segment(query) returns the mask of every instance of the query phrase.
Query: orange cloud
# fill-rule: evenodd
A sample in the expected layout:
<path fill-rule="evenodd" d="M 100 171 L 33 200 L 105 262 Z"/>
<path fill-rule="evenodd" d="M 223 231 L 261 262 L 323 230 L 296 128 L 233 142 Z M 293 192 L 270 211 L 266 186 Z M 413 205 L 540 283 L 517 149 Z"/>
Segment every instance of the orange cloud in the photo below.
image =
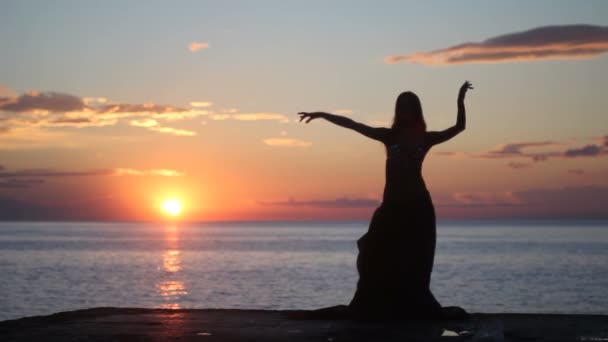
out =
<path fill-rule="evenodd" d="M 154 119 L 139 119 L 137 120 L 131 120 L 130 123 L 131 126 L 142 127 L 146 128 L 158 126 L 160 124 Z"/>
<path fill-rule="evenodd" d="M 185 108 L 148 103 L 140 104 L 110 103 L 106 98 L 81 98 L 68 94 L 53 92 L 31 92 L 16 96 L 0 97 L 0 133 L 19 133 L 21 128 L 72 127 L 76 128 L 109 126 L 117 124 L 120 120 L 131 119 L 129 125 L 147 128 L 153 131 L 181 136 L 194 136 L 196 132 L 164 126 L 156 120 L 176 121 L 193 118 L 209 114 L 197 108 Z M 201 106 L 201 102 L 196 105 Z"/>
<path fill-rule="evenodd" d="M 212 102 L 204 101 L 196 101 L 194 102 L 190 102 L 190 106 L 193 107 L 199 108 L 204 107 L 209 107 L 213 105 L 213 103 Z"/>
<path fill-rule="evenodd" d="M 54 177 L 71 177 L 94 176 L 158 176 L 175 177 L 185 175 L 182 172 L 170 169 L 147 169 L 143 170 L 130 168 L 100 169 L 85 170 L 79 171 L 73 171 L 46 169 L 43 168 L 39 169 L 25 169 L 13 171 L 0 171 L 0 179 L 32 178 L 33 177 L 41 178 Z"/>
<path fill-rule="evenodd" d="M 188 45 L 188 49 L 192 52 L 196 52 L 198 51 L 209 47 L 209 44 L 204 42 L 199 42 L 193 41 L 195 42 L 192 42 Z"/>
<path fill-rule="evenodd" d="M 312 143 L 310 142 L 300 140 L 296 139 L 286 138 L 267 138 L 269 139 L 264 139 L 263 142 L 267 145 L 271 146 L 284 147 L 307 147 L 312 145 Z"/>
<path fill-rule="evenodd" d="M 466 43 L 438 50 L 386 57 L 385 62 L 390 64 L 402 62 L 417 63 L 432 66 L 471 63 L 491 63 L 529 61 L 547 59 L 577 59 L 590 58 L 608 52 L 608 27 L 589 25 L 564 25 L 562 26 L 544 26 L 521 32 L 511 33 L 491 38 L 479 43 Z"/>
<path fill-rule="evenodd" d="M 149 130 L 156 131 L 156 132 L 170 134 L 178 136 L 192 136 L 196 135 L 196 132 L 188 130 L 174 128 L 172 127 L 150 127 Z"/>
<path fill-rule="evenodd" d="M 221 120 L 226 120 L 231 119 L 241 121 L 249 121 L 272 120 L 276 120 L 285 123 L 290 121 L 285 115 L 276 113 L 267 113 L 263 112 L 253 113 L 239 113 L 232 109 L 230 113 L 226 113 L 210 114 L 209 118 L 216 121 Z"/>
<path fill-rule="evenodd" d="M 372 208 L 377 207 L 380 203 L 380 201 L 376 199 L 364 198 L 354 198 L 343 197 L 339 198 L 326 200 L 308 200 L 302 201 L 291 198 L 285 201 L 276 201 L 272 202 L 262 201 L 257 202 L 262 205 L 279 206 L 302 207 L 334 208 Z"/>
<path fill-rule="evenodd" d="M 113 170 L 113 175 L 118 176 L 154 176 L 175 177 L 179 177 L 184 175 L 184 173 L 175 170 L 167 169 L 156 169 L 142 170 L 127 168 L 118 168 Z"/>

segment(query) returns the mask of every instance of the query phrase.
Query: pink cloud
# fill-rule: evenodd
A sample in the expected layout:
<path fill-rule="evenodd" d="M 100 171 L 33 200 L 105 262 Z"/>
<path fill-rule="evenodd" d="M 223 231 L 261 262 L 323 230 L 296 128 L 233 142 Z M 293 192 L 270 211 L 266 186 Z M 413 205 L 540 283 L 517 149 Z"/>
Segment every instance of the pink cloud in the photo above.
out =
<path fill-rule="evenodd" d="M 209 47 L 209 44 L 204 42 L 198 42 L 194 41 L 194 42 L 189 43 L 188 48 L 191 52 L 196 52 Z"/>
<path fill-rule="evenodd" d="M 420 52 L 403 55 L 390 56 L 385 58 L 385 63 L 397 63 L 401 62 L 416 63 L 432 66 L 471 63 L 489 63 L 529 61 L 547 59 L 576 59 L 591 58 L 608 52 L 608 27 L 589 25 L 564 25 L 562 26 L 544 26 L 520 32 L 511 33 L 491 38 L 481 42 L 473 43 L 466 43 L 428 52 Z"/>
<path fill-rule="evenodd" d="M 510 143 L 502 145 L 495 149 L 476 155 L 476 157 L 487 159 L 516 158 L 528 158 L 535 162 L 545 161 L 551 158 L 585 158 L 600 157 L 608 155 L 608 145 L 604 144 L 603 145 L 591 144 L 579 147 L 573 147 L 563 150 L 557 150 L 538 152 L 528 152 L 529 149 L 545 147 L 551 147 L 565 145 L 567 142 L 543 141 L 538 142 L 526 142 Z M 523 163 L 510 163 L 509 166 L 515 168 Z"/>
<path fill-rule="evenodd" d="M 266 145 L 278 147 L 308 147 L 312 145 L 312 143 L 310 142 L 305 141 L 296 139 L 288 138 L 267 138 L 269 139 L 264 139 L 263 141 Z"/>
<path fill-rule="evenodd" d="M 532 165 L 528 164 L 530 163 L 513 162 L 509 162 L 507 165 L 511 168 L 515 169 L 519 169 L 528 168 Z"/>

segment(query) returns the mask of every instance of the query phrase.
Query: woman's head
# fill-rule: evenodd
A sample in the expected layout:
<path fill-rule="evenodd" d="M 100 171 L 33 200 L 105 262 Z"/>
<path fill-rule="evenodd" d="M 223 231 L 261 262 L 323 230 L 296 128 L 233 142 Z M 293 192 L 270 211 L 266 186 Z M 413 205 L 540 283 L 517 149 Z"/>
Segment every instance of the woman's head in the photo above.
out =
<path fill-rule="evenodd" d="M 395 109 L 395 114 L 392 126 L 392 129 L 398 131 L 426 131 L 426 124 L 424 120 L 421 104 L 417 95 L 410 91 L 399 94 L 397 99 Z"/>

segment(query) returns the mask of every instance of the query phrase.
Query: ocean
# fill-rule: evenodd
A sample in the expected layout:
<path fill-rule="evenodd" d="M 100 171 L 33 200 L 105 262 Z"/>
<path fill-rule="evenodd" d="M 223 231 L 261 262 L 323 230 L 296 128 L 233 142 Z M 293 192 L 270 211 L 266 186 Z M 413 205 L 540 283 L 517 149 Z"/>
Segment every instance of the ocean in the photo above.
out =
<path fill-rule="evenodd" d="M 169 308 L 309 309 L 349 303 L 356 286 L 356 240 L 367 231 L 368 221 L 343 222 L 306 222 L 166 223 L 28 222 L 0 222 L 0 320 L 17 318 L 99 306 Z M 445 306 L 458 305 L 470 312 L 608 314 L 608 221 L 453 221 L 439 222 L 436 257 L 431 286 L 436 298 Z"/>

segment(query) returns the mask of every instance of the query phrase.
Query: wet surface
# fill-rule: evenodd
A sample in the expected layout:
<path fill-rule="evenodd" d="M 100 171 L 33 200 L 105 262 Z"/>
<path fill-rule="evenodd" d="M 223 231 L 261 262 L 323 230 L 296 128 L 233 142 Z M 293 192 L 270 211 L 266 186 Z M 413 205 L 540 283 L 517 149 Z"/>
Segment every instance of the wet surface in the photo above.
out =
<path fill-rule="evenodd" d="M 608 316 L 594 315 L 497 314 L 473 314 L 470 319 L 455 321 L 419 321 L 367 322 L 343 320 L 294 320 L 286 317 L 294 311 L 239 310 L 217 309 L 184 310 L 109 308 L 96 308 L 0 322 L 0 341 L 155 341 L 168 340 L 191 341 L 323 341 L 327 342 L 354 341 L 608 341 Z"/>

